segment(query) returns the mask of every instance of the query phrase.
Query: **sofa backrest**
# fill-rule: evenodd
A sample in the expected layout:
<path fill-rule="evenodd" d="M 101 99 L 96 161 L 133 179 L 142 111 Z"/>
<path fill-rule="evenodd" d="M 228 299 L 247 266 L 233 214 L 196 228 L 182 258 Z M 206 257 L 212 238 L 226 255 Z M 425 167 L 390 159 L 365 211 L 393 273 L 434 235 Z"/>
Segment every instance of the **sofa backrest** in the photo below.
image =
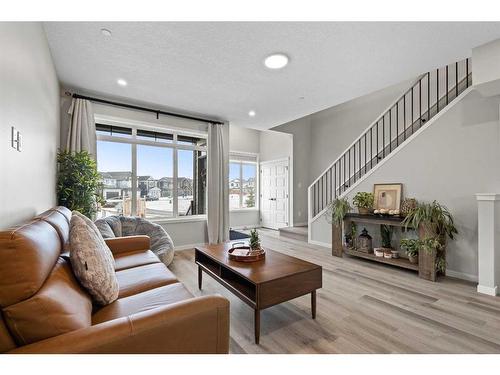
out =
<path fill-rule="evenodd" d="M 69 263 L 60 256 L 63 248 L 67 247 L 69 232 L 69 220 L 72 213 L 58 207 L 45 212 L 26 223 L 0 232 L 0 307 L 1 311 L 0 328 L 0 352 L 8 350 L 14 344 L 23 345 L 89 325 L 90 321 L 92 305 L 90 296 L 84 291 L 74 277 Z"/>

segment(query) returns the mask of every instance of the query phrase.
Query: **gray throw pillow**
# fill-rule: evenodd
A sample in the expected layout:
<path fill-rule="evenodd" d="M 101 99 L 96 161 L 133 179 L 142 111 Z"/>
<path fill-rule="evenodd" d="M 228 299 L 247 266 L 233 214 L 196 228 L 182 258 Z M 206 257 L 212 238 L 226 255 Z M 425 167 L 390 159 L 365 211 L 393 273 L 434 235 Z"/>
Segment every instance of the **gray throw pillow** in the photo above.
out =
<path fill-rule="evenodd" d="M 118 298 L 119 287 L 114 268 L 114 260 L 111 252 L 96 227 L 88 224 L 81 214 L 74 212 L 71 219 L 70 226 L 70 259 L 73 270 L 77 278 L 97 303 L 104 305 L 111 303 Z"/>
<path fill-rule="evenodd" d="M 95 232 L 101 243 L 103 248 L 108 254 L 108 255 L 112 260 L 114 265 L 114 263 L 115 263 L 113 254 L 105 242 L 104 237 L 103 237 L 101 232 L 93 221 L 84 215 L 77 211 L 72 211 L 72 215 L 75 215 L 83 219 L 88 227 L 89 227 Z"/>

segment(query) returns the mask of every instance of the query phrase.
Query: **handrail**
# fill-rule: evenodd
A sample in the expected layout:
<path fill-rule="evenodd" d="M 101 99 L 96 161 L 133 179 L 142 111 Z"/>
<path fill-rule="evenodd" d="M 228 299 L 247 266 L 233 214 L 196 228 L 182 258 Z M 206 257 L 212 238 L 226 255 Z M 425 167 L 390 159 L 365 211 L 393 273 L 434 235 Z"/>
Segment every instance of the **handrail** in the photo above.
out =
<path fill-rule="evenodd" d="M 392 102 L 390 106 L 388 106 L 386 110 L 374 121 L 362 132 L 360 136 L 359 136 L 344 150 L 337 159 L 333 162 L 320 174 L 318 178 L 311 183 L 309 187 L 310 188 L 328 171 L 342 158 L 344 154 L 350 150 L 364 135 L 366 135 L 373 126 L 382 119 L 382 117 L 389 112 L 390 108 L 394 107 L 395 102 Z M 404 96 L 408 94 L 411 90 L 427 73 L 425 73 L 420 76 L 414 81 L 410 89 L 408 89 L 400 96 L 396 102 L 401 100 Z"/>
<path fill-rule="evenodd" d="M 471 80 L 470 59 L 462 60 L 419 76 L 405 92 L 401 95 L 356 138 L 308 187 L 308 217 L 309 221 L 324 210 L 331 201 L 344 193 L 354 183 L 359 180 L 376 165 L 395 150 L 409 137 L 425 123 L 438 113 L 472 84 Z M 450 75 L 450 66 L 452 71 Z"/>

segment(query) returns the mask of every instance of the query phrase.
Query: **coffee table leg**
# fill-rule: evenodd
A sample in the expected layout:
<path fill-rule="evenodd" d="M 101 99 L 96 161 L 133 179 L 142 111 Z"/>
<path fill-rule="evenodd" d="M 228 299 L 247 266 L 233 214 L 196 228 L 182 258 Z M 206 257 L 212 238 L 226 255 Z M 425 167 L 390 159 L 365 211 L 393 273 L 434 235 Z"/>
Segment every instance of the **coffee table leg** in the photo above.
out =
<path fill-rule="evenodd" d="M 316 291 L 313 291 L 311 294 L 311 305 L 312 315 L 312 319 L 315 319 L 316 317 Z"/>
<path fill-rule="evenodd" d="M 202 288 L 202 270 L 201 266 L 198 266 L 198 286 L 201 291 Z"/>
<path fill-rule="evenodd" d="M 254 312 L 254 326 L 255 342 L 258 346 L 259 343 L 260 335 L 260 311 L 259 309 L 255 309 Z"/>

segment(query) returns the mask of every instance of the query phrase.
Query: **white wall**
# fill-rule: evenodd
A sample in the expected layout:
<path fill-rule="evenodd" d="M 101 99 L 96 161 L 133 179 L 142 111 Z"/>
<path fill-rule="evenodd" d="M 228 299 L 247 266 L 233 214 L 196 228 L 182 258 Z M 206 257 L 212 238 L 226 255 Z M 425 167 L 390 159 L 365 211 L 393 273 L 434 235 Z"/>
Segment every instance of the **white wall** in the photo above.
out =
<path fill-rule="evenodd" d="M 230 152 L 250 153 L 259 154 L 260 150 L 260 137 L 261 131 L 237 126 L 231 124 L 229 138 Z M 260 226 L 259 213 L 257 208 L 254 210 L 236 210 L 230 211 L 230 228 L 240 229 L 253 228 Z"/>
<path fill-rule="evenodd" d="M 40 23 L 15 23 L 1 22 L 0 27 L 0 138 L 3 142 L 0 151 L 0 228 L 4 228 L 30 218 L 56 204 L 56 155 L 59 144 L 59 85 L 44 31 Z M 23 135 L 23 151 L 19 152 L 10 147 L 11 126 L 15 126 Z"/>
<path fill-rule="evenodd" d="M 270 130 L 260 132 L 260 162 L 275 160 L 290 157 L 290 159 L 293 155 L 293 135 Z"/>
<path fill-rule="evenodd" d="M 373 191 L 373 183 L 403 182 L 403 197 L 414 197 L 422 201 L 436 200 L 449 208 L 455 219 L 459 234 L 456 240 L 448 243 L 448 267 L 451 275 L 473 280 L 477 277 L 477 205 L 475 193 L 500 191 L 500 147 L 499 98 L 484 98 L 474 90 L 465 95 L 463 99 L 447 108 L 432 120 L 427 128 L 410 142 L 388 158 L 370 175 L 348 194 L 351 199 L 357 191 Z M 331 230 L 323 216 L 311 226 L 312 240 L 331 244 Z"/>
<path fill-rule="evenodd" d="M 485 95 L 491 96 L 492 95 L 500 95 L 500 39 L 499 39 L 477 47 L 472 50 L 472 56 L 473 66 L 472 73 L 474 85 Z"/>

